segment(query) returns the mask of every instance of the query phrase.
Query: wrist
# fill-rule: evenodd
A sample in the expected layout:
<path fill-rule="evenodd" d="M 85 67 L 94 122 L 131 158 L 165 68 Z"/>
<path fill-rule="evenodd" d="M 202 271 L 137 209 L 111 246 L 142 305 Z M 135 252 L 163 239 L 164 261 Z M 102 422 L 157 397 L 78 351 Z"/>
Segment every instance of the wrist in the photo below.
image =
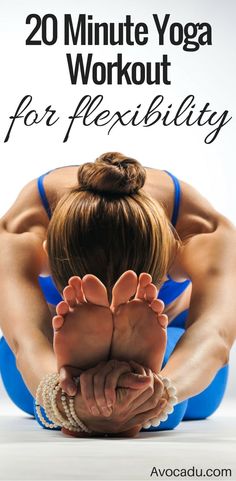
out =
<path fill-rule="evenodd" d="M 65 416 L 65 414 L 66 414 L 62 404 L 61 398 L 62 394 L 62 389 L 60 388 L 56 396 L 56 401 L 59 412 L 63 415 L 61 416 Z"/>
<path fill-rule="evenodd" d="M 176 388 L 173 382 L 168 377 L 163 377 L 159 374 L 160 375 L 154 375 L 159 378 L 163 384 L 164 390 L 161 396 L 161 401 L 165 405 L 162 407 L 161 405 L 161 411 L 159 412 L 157 417 L 152 416 L 150 420 L 146 422 L 143 426 L 143 428 L 148 429 L 151 427 L 159 427 L 160 423 L 166 421 L 169 415 L 173 413 L 174 407 L 179 401 L 177 397 L 177 393 Z"/>
<path fill-rule="evenodd" d="M 171 379 L 171 381 L 175 387 L 176 391 L 176 395 L 178 399 L 178 402 L 183 402 L 186 398 L 184 384 L 189 383 L 188 378 L 185 376 L 181 376 L 174 370 L 172 366 L 170 366 L 166 365 L 160 373 L 159 373 L 162 378 L 166 378 Z"/>
<path fill-rule="evenodd" d="M 59 373 L 52 373 L 44 377 L 39 384 L 36 392 L 35 407 L 36 415 L 37 413 L 36 419 L 42 421 L 39 423 L 50 429 L 61 427 L 66 428 L 72 432 L 79 432 L 84 431 L 90 434 L 90 431 L 80 418 L 78 416 L 75 410 L 75 398 L 67 396 L 65 392 L 60 388 L 59 381 Z M 43 401 L 41 405 L 40 401 L 40 396 Z"/>

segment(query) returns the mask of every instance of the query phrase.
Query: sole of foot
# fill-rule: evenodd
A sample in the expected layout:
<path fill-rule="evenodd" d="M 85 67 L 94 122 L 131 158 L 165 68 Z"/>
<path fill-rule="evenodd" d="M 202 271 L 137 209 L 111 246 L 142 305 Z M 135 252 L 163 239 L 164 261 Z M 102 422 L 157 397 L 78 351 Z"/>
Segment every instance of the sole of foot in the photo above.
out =
<path fill-rule="evenodd" d="M 118 280 L 113 289 L 112 307 L 114 322 L 114 329 L 112 343 L 111 357 L 120 360 L 133 360 L 149 368 L 156 373 L 160 371 L 162 364 L 165 351 L 167 338 L 166 329 L 168 322 L 167 316 L 163 314 L 164 306 L 163 302 L 157 299 L 157 289 L 152 283 L 152 279 L 150 275 L 146 273 L 142 273 L 139 277 L 132 271 L 127 271 Z"/>
<path fill-rule="evenodd" d="M 63 366 L 75 366 L 84 370 L 97 364 L 101 361 L 107 360 L 109 355 L 113 329 L 113 322 L 111 313 L 108 302 L 106 289 L 99 279 L 92 275 L 86 275 L 82 280 L 76 276 L 72 277 L 63 292 L 64 301 L 60 302 L 56 309 L 57 314 L 53 319 L 54 338 L 53 343 L 54 351 L 56 355 L 58 371 Z"/>

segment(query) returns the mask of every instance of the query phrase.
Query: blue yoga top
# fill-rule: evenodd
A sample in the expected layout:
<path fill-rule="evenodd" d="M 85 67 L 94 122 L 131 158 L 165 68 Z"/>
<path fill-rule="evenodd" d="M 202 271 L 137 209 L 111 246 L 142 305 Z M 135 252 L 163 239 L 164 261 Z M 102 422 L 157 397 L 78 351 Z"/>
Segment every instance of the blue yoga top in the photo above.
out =
<path fill-rule="evenodd" d="M 168 276 L 168 280 L 164 283 L 159 292 L 159 298 L 167 305 L 174 301 L 187 287 L 190 283 L 189 279 L 183 282 L 176 282 Z M 53 304 L 57 304 L 62 298 L 56 288 L 51 277 L 41 277 L 40 275 L 39 280 L 42 289 L 48 301 Z M 178 218 L 181 199 L 181 190 L 179 181 L 171 172 L 165 171 L 172 179 L 174 184 L 174 204 L 171 222 L 175 228 Z M 50 170 L 39 177 L 37 181 L 39 194 L 43 205 L 46 211 L 50 220 L 52 214 L 48 200 L 46 194 L 43 182 L 45 176 L 51 172 Z"/>

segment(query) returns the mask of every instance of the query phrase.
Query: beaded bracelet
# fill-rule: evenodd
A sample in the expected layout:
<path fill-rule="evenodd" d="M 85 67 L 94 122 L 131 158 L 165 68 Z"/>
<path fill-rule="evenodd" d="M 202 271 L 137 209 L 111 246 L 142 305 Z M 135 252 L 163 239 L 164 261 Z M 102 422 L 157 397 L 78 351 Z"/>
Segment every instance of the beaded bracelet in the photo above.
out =
<path fill-rule="evenodd" d="M 174 410 L 174 406 L 178 403 L 178 399 L 176 395 L 176 389 L 169 378 L 165 377 L 163 378 L 159 375 L 158 377 L 160 378 L 166 390 L 168 397 L 167 404 L 164 408 L 162 412 L 156 417 L 146 422 L 143 426 L 144 429 L 148 429 L 151 427 L 157 427 L 159 426 L 161 422 L 163 422 L 167 420 L 169 414 L 173 413 Z"/>
<path fill-rule="evenodd" d="M 45 429 L 49 429 L 59 431 L 61 430 L 61 426 L 56 427 L 52 427 L 50 428 L 46 426 L 45 427 L 45 423 L 41 421 L 38 415 L 37 411 L 38 405 L 37 406 L 36 401 L 34 398 L 33 402 L 34 416 L 39 425 Z M 46 413 L 43 407 L 41 406 L 40 405 L 41 417 L 42 417 L 44 421 L 49 422 L 47 423 L 52 424 L 52 422 L 47 418 Z"/>
<path fill-rule="evenodd" d="M 36 417 L 40 422 L 40 424 L 49 429 L 57 429 L 64 427 L 70 431 L 79 432 L 85 431 L 89 433 L 91 432 L 83 422 L 78 417 L 75 411 L 74 401 L 74 397 L 70 397 L 67 405 L 67 394 L 62 389 L 61 398 L 62 404 L 66 417 L 64 417 L 57 407 L 57 395 L 60 389 L 59 382 L 59 373 L 52 373 L 54 374 L 49 374 L 42 379 L 37 389 L 36 394 L 35 407 Z M 39 402 L 39 396 L 42 391 L 43 406 L 46 416 L 43 416 L 41 406 Z M 78 385 L 79 378 L 75 378 L 75 381 Z"/>

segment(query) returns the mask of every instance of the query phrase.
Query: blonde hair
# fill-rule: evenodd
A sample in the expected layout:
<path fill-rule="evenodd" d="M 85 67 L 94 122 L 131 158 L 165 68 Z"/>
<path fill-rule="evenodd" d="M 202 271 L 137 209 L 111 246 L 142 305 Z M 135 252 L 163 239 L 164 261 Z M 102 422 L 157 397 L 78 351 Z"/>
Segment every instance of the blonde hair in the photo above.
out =
<path fill-rule="evenodd" d="M 142 272 L 147 272 L 151 274 L 155 284 L 160 285 L 163 281 L 175 254 L 178 242 L 175 232 L 168 219 L 161 205 L 142 190 L 146 177 L 146 171 L 139 162 L 116 152 L 102 154 L 94 163 L 85 163 L 78 168 L 78 185 L 63 196 L 56 206 L 49 225 L 47 236 L 47 243 L 51 272 L 57 287 L 61 290 L 67 285 L 69 278 L 73 275 L 83 276 L 89 273 L 96 275 L 107 287 L 110 300 L 112 288 L 116 281 L 123 272 L 130 269 L 135 271 L 138 275 Z"/>

